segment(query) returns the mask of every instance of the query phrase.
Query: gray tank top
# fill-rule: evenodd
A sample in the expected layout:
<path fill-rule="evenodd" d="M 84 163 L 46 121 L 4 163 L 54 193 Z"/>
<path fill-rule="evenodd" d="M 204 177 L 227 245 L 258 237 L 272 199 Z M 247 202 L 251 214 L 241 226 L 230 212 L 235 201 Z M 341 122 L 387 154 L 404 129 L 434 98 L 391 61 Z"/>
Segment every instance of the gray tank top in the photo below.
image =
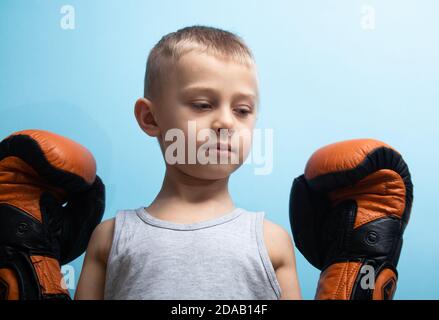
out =
<path fill-rule="evenodd" d="M 159 219 L 153 216 L 143 208 L 118 211 L 115 218 L 115 227 L 112 246 L 108 256 L 104 298 L 121 300 L 126 299 L 196 299 L 207 300 L 220 299 L 229 300 L 256 299 L 261 300 L 280 299 L 281 290 L 276 275 L 264 243 L 263 234 L 263 226 L 264 212 L 250 212 L 238 207 L 222 216 L 208 220 L 187 224 L 176 223 Z"/>

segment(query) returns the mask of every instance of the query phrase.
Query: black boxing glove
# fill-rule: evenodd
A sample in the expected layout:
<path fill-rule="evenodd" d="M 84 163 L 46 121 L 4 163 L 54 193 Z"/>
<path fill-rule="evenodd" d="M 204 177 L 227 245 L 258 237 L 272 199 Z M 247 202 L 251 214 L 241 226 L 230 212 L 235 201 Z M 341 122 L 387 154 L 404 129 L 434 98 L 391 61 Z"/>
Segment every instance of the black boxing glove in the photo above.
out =
<path fill-rule="evenodd" d="M 60 266 L 74 260 L 85 251 L 92 232 L 102 219 L 105 206 L 105 188 L 101 180 L 96 174 L 96 164 L 93 156 L 86 148 L 71 140 L 50 132 L 39 130 L 27 130 L 14 133 L 0 142 L 0 299 L 71 299 L 64 285 Z"/>
<path fill-rule="evenodd" d="M 359 299 L 373 300 L 392 299 L 396 289 L 397 277 L 397 266 L 402 246 L 402 236 L 409 219 L 413 197 L 413 187 L 408 167 L 398 152 L 382 142 L 370 139 L 358 139 L 331 144 L 316 151 L 308 161 L 304 174 L 294 180 L 290 196 L 290 221 L 294 239 L 298 249 L 312 265 L 322 271 L 317 289 L 316 299 Z"/>

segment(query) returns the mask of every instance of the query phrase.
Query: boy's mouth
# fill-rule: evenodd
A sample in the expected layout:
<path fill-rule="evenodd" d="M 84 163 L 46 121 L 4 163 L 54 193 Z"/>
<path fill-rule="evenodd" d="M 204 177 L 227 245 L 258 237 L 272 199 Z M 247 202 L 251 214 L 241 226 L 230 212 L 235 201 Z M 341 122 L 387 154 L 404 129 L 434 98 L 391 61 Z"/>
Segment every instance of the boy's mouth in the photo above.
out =
<path fill-rule="evenodd" d="M 218 142 L 218 143 L 211 144 L 206 146 L 205 147 L 206 150 L 215 150 L 222 151 L 235 152 L 236 148 L 233 148 L 231 144 Z"/>
<path fill-rule="evenodd" d="M 217 147 L 216 145 L 217 150 L 231 151 L 230 152 L 232 151 L 231 145 L 226 143 L 217 143 Z"/>

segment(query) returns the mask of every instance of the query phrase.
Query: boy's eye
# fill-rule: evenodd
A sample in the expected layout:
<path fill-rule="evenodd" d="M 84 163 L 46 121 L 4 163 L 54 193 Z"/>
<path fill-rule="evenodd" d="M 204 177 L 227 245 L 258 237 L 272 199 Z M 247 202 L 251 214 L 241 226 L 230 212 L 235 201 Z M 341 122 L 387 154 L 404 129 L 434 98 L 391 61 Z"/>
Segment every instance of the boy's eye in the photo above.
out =
<path fill-rule="evenodd" d="M 206 110 L 211 109 L 212 106 L 210 104 L 206 103 L 193 103 L 192 106 L 197 109 L 202 110 Z"/>
<path fill-rule="evenodd" d="M 237 108 L 236 111 L 240 116 L 246 116 L 251 113 L 251 112 L 252 111 L 247 108 Z"/>

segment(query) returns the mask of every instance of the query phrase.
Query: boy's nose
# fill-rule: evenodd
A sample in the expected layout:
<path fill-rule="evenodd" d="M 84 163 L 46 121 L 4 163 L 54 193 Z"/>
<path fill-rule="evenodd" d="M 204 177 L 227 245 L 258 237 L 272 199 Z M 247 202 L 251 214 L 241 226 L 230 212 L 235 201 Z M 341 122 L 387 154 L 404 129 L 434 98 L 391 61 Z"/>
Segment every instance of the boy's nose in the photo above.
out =
<path fill-rule="evenodd" d="M 231 111 L 229 107 L 225 108 L 218 108 L 217 112 L 216 112 L 214 120 L 212 124 L 212 129 L 219 132 L 222 129 L 226 129 L 232 131 L 233 127 L 234 129 L 235 122 L 232 110 Z"/>

